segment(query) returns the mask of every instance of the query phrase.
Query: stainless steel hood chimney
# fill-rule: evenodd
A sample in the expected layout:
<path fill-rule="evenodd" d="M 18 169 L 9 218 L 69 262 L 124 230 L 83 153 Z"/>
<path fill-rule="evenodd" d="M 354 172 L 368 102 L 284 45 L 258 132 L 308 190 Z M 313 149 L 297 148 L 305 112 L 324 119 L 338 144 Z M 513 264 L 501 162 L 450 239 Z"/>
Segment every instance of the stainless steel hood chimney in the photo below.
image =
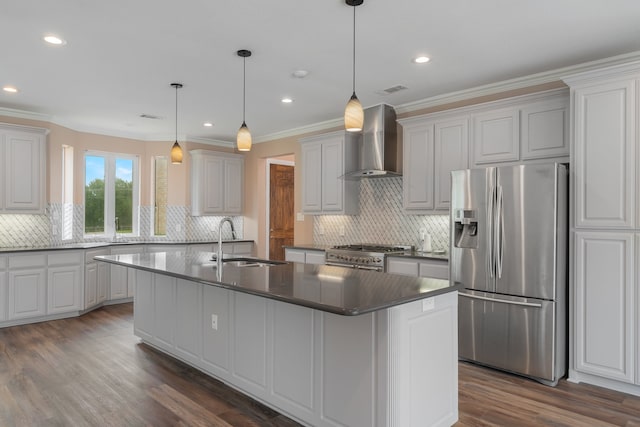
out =
<path fill-rule="evenodd" d="M 359 146 L 359 170 L 345 174 L 342 178 L 349 179 L 374 178 L 396 176 L 401 176 L 400 169 L 400 157 L 397 152 L 398 145 L 396 117 L 395 110 L 390 105 L 381 104 L 364 110 L 364 124 L 362 134 L 357 138 Z"/>

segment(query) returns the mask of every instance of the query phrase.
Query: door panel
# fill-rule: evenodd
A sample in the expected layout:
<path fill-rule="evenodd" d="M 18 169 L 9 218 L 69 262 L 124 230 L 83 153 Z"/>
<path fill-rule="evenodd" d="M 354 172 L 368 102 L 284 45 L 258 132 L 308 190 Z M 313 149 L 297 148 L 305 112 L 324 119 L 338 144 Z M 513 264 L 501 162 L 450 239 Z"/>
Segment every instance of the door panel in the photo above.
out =
<path fill-rule="evenodd" d="M 501 296 L 497 299 L 493 299 L 494 294 L 470 291 L 459 294 L 459 357 L 497 368 L 555 382 L 555 368 L 553 359 L 555 302 L 524 298 Z"/>
<path fill-rule="evenodd" d="M 452 210 L 451 227 L 452 245 L 450 254 L 451 274 L 451 280 L 462 283 L 465 288 L 480 290 L 492 291 L 494 286 L 488 267 L 489 263 L 489 254 L 490 234 L 488 210 L 489 193 L 495 184 L 495 168 L 490 168 L 452 171 L 452 191 L 451 204 Z M 457 211 L 462 209 L 471 211 L 477 224 L 477 238 L 474 247 L 460 247 L 466 244 L 456 237 L 460 235 L 460 230 L 456 231 L 457 224 L 454 219 Z"/>
<path fill-rule="evenodd" d="M 270 213 L 269 223 L 270 227 L 269 259 L 278 260 L 285 260 L 284 247 L 293 245 L 294 237 L 294 166 L 275 164 L 270 164 L 270 203 L 269 207 Z"/>
<path fill-rule="evenodd" d="M 502 262 L 498 264 L 496 279 L 496 293 L 546 299 L 555 299 L 556 273 L 555 263 L 556 257 L 556 238 L 557 228 L 556 205 L 557 195 L 556 168 L 554 164 L 544 164 L 497 168 L 498 193 L 502 195 L 502 201 L 497 204 L 502 207 L 502 226 L 498 226 L 500 233 L 498 238 L 503 246 L 501 252 Z"/>

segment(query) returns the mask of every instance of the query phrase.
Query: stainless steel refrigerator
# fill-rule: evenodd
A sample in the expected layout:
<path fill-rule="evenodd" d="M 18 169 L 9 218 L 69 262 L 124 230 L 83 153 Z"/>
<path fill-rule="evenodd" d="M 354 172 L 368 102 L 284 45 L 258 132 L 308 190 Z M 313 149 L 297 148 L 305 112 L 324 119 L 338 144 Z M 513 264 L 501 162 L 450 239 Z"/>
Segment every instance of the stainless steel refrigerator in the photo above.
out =
<path fill-rule="evenodd" d="M 553 163 L 452 171 L 450 274 L 450 279 L 461 284 L 463 288 L 459 293 L 459 358 L 529 377 L 548 385 L 554 385 L 566 373 L 567 285 L 567 270 L 568 172 L 565 165 Z"/>

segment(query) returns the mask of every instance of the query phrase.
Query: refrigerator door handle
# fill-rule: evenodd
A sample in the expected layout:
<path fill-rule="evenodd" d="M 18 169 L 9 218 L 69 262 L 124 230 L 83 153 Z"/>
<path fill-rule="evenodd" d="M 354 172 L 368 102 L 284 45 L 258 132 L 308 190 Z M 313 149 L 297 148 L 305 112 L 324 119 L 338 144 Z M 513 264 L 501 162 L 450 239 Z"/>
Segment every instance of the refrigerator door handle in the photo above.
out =
<path fill-rule="evenodd" d="M 498 278 L 502 278 L 502 265 L 505 241 L 504 234 L 504 214 L 503 191 L 502 186 L 497 186 L 497 198 L 496 221 L 495 230 L 496 236 L 495 240 L 496 254 L 495 258 L 496 258 L 497 273 L 496 274 Z"/>
<path fill-rule="evenodd" d="M 459 296 L 467 297 L 468 298 L 482 300 L 492 302 L 509 304 L 510 305 L 526 306 L 527 307 L 542 308 L 542 304 L 538 303 L 533 303 L 513 301 L 495 298 L 481 296 L 463 293 L 459 292 Z"/>
<path fill-rule="evenodd" d="M 493 255 L 494 256 L 493 240 L 494 228 L 493 230 L 494 222 L 494 217 L 495 191 L 495 187 L 491 186 L 489 193 L 489 201 L 487 205 L 487 244 L 488 264 L 487 268 L 490 274 L 490 278 L 494 278 L 494 272 L 495 268 Z"/>

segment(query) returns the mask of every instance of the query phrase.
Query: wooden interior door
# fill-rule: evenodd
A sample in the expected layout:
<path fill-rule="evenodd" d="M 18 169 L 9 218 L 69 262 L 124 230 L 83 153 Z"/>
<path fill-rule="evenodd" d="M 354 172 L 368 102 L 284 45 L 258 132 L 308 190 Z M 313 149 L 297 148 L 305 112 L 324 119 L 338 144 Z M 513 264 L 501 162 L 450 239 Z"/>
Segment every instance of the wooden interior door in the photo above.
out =
<path fill-rule="evenodd" d="M 273 260 L 284 260 L 284 245 L 293 245 L 294 233 L 294 166 L 290 166 L 278 164 L 270 164 L 270 203 L 269 222 L 270 226 L 269 241 L 269 258 Z"/>

